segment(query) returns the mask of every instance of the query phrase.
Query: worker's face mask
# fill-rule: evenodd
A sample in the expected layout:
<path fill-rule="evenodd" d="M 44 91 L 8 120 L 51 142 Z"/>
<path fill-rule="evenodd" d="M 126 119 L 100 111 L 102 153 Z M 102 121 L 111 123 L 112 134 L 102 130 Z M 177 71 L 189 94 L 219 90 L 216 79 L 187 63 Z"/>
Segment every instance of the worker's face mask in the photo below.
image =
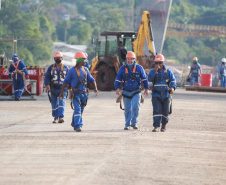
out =
<path fill-rule="evenodd" d="M 58 64 L 62 63 L 61 62 L 61 59 L 57 58 L 56 60 L 55 58 L 55 62 Z"/>

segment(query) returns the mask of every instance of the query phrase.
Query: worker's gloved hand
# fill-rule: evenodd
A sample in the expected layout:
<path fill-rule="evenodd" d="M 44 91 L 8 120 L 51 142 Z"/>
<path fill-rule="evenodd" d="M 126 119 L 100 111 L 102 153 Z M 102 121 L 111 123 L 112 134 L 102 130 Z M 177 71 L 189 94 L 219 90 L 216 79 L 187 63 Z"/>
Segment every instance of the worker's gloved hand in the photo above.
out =
<path fill-rule="evenodd" d="M 26 76 L 26 79 L 29 80 L 29 76 Z"/>
<path fill-rule="evenodd" d="M 121 90 L 119 88 L 116 90 L 116 94 L 119 95 L 121 94 Z"/>
<path fill-rule="evenodd" d="M 50 85 L 47 85 L 46 87 L 47 91 L 50 91 Z"/>
<path fill-rule="evenodd" d="M 171 87 L 169 93 L 172 94 L 173 94 L 175 90 L 173 89 L 175 88 Z"/>
<path fill-rule="evenodd" d="M 63 92 L 61 91 L 59 98 L 61 101 L 63 98 Z"/>
<path fill-rule="evenodd" d="M 221 79 L 221 75 L 219 75 L 219 79 Z"/>
<path fill-rule="evenodd" d="M 149 89 L 145 89 L 144 91 L 144 95 L 148 96 L 149 94 Z"/>
<path fill-rule="evenodd" d="M 95 89 L 94 91 L 96 94 L 97 97 L 98 95 L 98 89 Z"/>

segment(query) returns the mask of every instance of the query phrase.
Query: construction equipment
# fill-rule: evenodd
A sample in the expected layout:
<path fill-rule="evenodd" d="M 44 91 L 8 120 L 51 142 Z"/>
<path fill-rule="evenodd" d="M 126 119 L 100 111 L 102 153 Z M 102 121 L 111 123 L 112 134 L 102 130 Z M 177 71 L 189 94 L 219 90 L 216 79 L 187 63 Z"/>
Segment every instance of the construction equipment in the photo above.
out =
<path fill-rule="evenodd" d="M 117 73 L 120 67 L 124 64 L 127 51 L 134 51 L 136 55 L 136 62 L 141 65 L 142 65 L 145 70 L 153 68 L 155 53 L 156 55 L 151 23 L 151 17 L 149 11 L 143 11 L 142 20 L 138 30 L 138 32 L 132 31 L 105 31 L 101 33 L 99 37 L 96 41 L 96 57 L 92 60 L 90 72 L 95 79 L 99 90 L 114 90 L 114 82 Z M 149 55 L 144 55 L 143 51 L 145 40 L 145 38 L 147 43 L 149 51 Z"/>

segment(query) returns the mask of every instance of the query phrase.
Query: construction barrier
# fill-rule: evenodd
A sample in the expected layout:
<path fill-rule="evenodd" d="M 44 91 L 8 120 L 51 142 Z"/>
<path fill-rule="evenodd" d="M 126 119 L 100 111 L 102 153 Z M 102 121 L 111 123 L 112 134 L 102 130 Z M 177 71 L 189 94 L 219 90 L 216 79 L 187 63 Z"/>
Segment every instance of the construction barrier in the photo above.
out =
<path fill-rule="evenodd" d="M 36 95 L 42 95 L 43 90 L 44 78 L 45 71 L 45 67 L 33 66 L 27 66 L 28 73 L 31 80 L 35 80 L 37 81 L 36 86 Z M 0 79 L 9 79 L 9 66 L 0 66 Z M 12 94 L 12 84 L 4 84 L 3 82 L 1 89 L 2 87 L 7 94 Z M 25 91 L 23 95 L 29 95 L 29 93 Z M 29 86 L 28 89 L 28 91 L 31 91 L 31 86 Z"/>
<path fill-rule="evenodd" d="M 212 87 L 212 74 L 201 74 L 201 86 Z"/>

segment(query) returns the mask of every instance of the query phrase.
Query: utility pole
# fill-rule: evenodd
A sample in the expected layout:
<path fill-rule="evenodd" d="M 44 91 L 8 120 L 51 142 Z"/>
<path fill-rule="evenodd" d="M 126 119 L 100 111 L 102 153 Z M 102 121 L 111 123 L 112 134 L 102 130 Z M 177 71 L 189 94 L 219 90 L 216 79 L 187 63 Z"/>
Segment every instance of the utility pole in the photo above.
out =
<path fill-rule="evenodd" d="M 0 1 L 0 11 L 1 9 L 1 0 Z"/>

